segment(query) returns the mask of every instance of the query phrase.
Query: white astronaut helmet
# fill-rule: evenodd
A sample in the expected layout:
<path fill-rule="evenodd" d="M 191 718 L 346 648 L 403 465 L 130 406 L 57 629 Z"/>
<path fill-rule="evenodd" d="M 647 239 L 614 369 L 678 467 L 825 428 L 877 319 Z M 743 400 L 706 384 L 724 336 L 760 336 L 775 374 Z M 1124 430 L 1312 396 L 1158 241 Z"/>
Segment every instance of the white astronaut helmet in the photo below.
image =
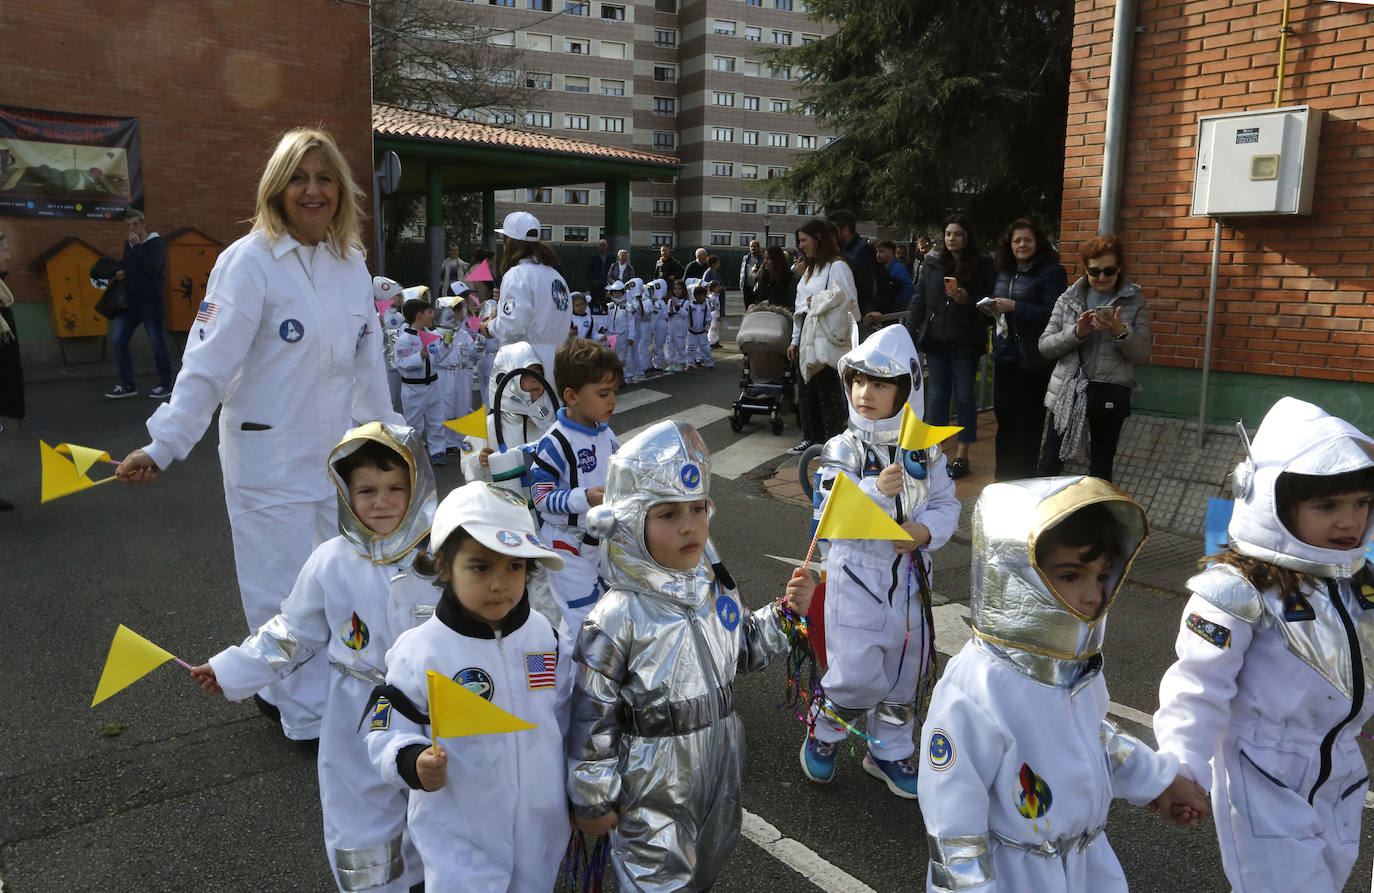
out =
<path fill-rule="evenodd" d="M 854 409 L 848 373 L 858 372 L 873 378 L 905 379 L 909 385 L 905 404 L 911 408 L 917 419 L 924 419 L 924 397 L 921 391 L 923 377 L 918 353 L 910 334 L 903 324 L 891 324 L 879 330 L 841 357 L 837 365 L 849 414 L 849 427 L 866 441 L 878 443 L 895 443 L 900 432 L 902 408 L 899 404 L 889 417 L 874 420 L 866 419 Z"/>
<path fill-rule="evenodd" d="M 528 393 L 521 388 L 517 382 L 507 383 L 507 379 L 516 369 L 538 367 L 547 383 L 552 384 L 552 370 L 542 370 L 542 361 L 530 343 L 520 341 L 501 346 L 494 357 L 491 373 L 492 412 L 496 411 L 496 396 L 500 396 L 500 412 L 527 416 L 536 422 L 552 422 L 554 408 L 547 390 L 538 400 L 531 401 Z"/>
<path fill-rule="evenodd" d="M 376 564 L 391 564 L 404 557 L 429 533 L 437 503 L 437 488 L 432 468 L 427 459 L 421 433 L 409 426 L 371 422 L 348 431 L 329 455 L 328 470 L 338 493 L 339 532 L 363 555 Z M 387 447 L 401 457 L 408 469 L 411 494 L 405 516 L 395 530 L 388 534 L 379 535 L 365 526 L 353 510 L 349 497 L 348 482 L 338 471 L 337 464 L 370 442 Z"/>

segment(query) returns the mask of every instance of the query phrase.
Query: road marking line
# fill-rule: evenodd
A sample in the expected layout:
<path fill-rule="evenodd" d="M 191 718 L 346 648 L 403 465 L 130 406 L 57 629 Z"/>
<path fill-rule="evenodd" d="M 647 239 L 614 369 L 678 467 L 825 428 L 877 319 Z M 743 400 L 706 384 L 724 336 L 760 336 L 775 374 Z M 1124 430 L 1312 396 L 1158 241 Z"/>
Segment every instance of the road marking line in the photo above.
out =
<path fill-rule="evenodd" d="M 732 413 L 730 409 L 708 404 L 699 404 L 681 412 L 673 414 L 667 418 L 689 424 L 699 429 L 727 417 Z M 617 434 L 622 444 L 663 419 L 659 419 L 626 432 Z"/>
<path fill-rule="evenodd" d="M 783 837 L 778 829 L 748 810 L 743 810 L 742 831 L 743 836 L 827 893 L 877 893 L 874 889 L 826 860 L 809 848 L 795 840 Z"/>
<path fill-rule="evenodd" d="M 772 459 L 784 454 L 790 445 L 780 436 L 765 431 L 751 434 L 714 453 L 711 459 L 712 474 L 726 479 L 733 480 Z"/>
<path fill-rule="evenodd" d="M 623 413 L 669 398 L 669 394 L 649 388 L 640 388 L 617 396 L 616 413 Z"/>

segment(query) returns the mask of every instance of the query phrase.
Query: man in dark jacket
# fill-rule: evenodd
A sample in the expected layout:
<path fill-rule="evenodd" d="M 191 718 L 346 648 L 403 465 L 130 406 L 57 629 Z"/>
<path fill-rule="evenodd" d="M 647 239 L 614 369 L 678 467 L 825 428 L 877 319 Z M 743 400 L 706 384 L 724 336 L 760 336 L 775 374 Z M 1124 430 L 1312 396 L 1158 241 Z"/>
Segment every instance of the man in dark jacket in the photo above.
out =
<path fill-rule="evenodd" d="M 878 304 L 876 288 L 878 265 L 874 251 L 856 232 L 857 216 L 850 211 L 838 210 L 829 215 L 827 219 L 836 229 L 837 243 L 853 273 L 861 316 L 884 311 Z"/>
<path fill-rule="evenodd" d="M 589 258 L 586 272 L 590 287 L 591 300 L 594 305 L 605 305 L 606 281 L 607 271 L 614 258 L 609 251 L 607 240 L 601 239 L 598 244 L 598 252 Z"/>
<path fill-rule="evenodd" d="M 683 279 L 684 270 L 681 264 L 672 257 L 670 245 L 661 245 L 660 250 L 660 257 L 655 266 L 655 278 L 663 279 L 671 285 L 675 280 Z"/>
<path fill-rule="evenodd" d="M 170 397 L 172 385 L 172 371 L 163 327 L 166 245 L 157 233 L 148 233 L 144 213 L 131 207 L 126 212 L 127 239 L 124 250 L 122 268 L 116 276 L 124 281 L 129 308 L 115 320 L 112 338 L 120 381 L 105 397 L 112 399 L 121 399 L 137 395 L 129 343 L 140 323 L 148 336 L 153 352 L 160 383 L 149 395 L 156 400 Z"/>

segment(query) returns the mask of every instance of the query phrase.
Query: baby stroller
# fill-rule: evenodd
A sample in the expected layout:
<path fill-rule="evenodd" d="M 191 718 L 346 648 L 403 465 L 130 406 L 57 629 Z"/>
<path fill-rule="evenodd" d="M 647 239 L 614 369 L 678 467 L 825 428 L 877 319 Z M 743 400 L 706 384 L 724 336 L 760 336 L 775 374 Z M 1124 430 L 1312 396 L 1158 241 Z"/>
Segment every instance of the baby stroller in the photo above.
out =
<path fill-rule="evenodd" d="M 734 403 L 730 424 L 733 431 L 739 432 L 754 413 L 765 413 L 770 416 L 772 433 L 780 436 L 784 429 L 782 414 L 789 409 L 796 412 L 795 377 L 786 353 L 791 341 L 793 323 L 791 314 L 784 308 L 766 305 L 757 305 L 746 311 L 738 331 L 737 342 L 745 360 L 740 380 L 741 393 Z"/>

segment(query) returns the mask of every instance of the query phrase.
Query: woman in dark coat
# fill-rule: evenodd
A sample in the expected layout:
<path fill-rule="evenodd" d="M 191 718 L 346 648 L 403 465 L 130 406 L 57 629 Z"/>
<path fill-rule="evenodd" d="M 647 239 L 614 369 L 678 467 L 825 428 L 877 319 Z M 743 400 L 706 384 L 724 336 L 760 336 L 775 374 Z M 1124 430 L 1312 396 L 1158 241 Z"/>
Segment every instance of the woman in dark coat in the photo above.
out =
<path fill-rule="evenodd" d="M 1054 363 L 1041 357 L 1037 344 L 1057 300 L 1067 287 L 1067 278 L 1057 254 L 1037 225 L 1026 219 L 1017 219 L 1005 229 L 994 259 L 999 274 L 993 294 L 996 303 L 990 310 L 995 322 L 991 348 L 994 367 L 994 410 L 997 421 L 995 478 L 1000 481 L 1027 478 L 1035 473 L 1046 412 L 1044 401 Z"/>
<path fill-rule="evenodd" d="M 773 304 L 791 309 L 795 301 L 797 277 L 783 248 L 773 244 L 765 250 L 763 264 L 755 281 L 754 292 L 755 303 L 766 303 Z"/>

